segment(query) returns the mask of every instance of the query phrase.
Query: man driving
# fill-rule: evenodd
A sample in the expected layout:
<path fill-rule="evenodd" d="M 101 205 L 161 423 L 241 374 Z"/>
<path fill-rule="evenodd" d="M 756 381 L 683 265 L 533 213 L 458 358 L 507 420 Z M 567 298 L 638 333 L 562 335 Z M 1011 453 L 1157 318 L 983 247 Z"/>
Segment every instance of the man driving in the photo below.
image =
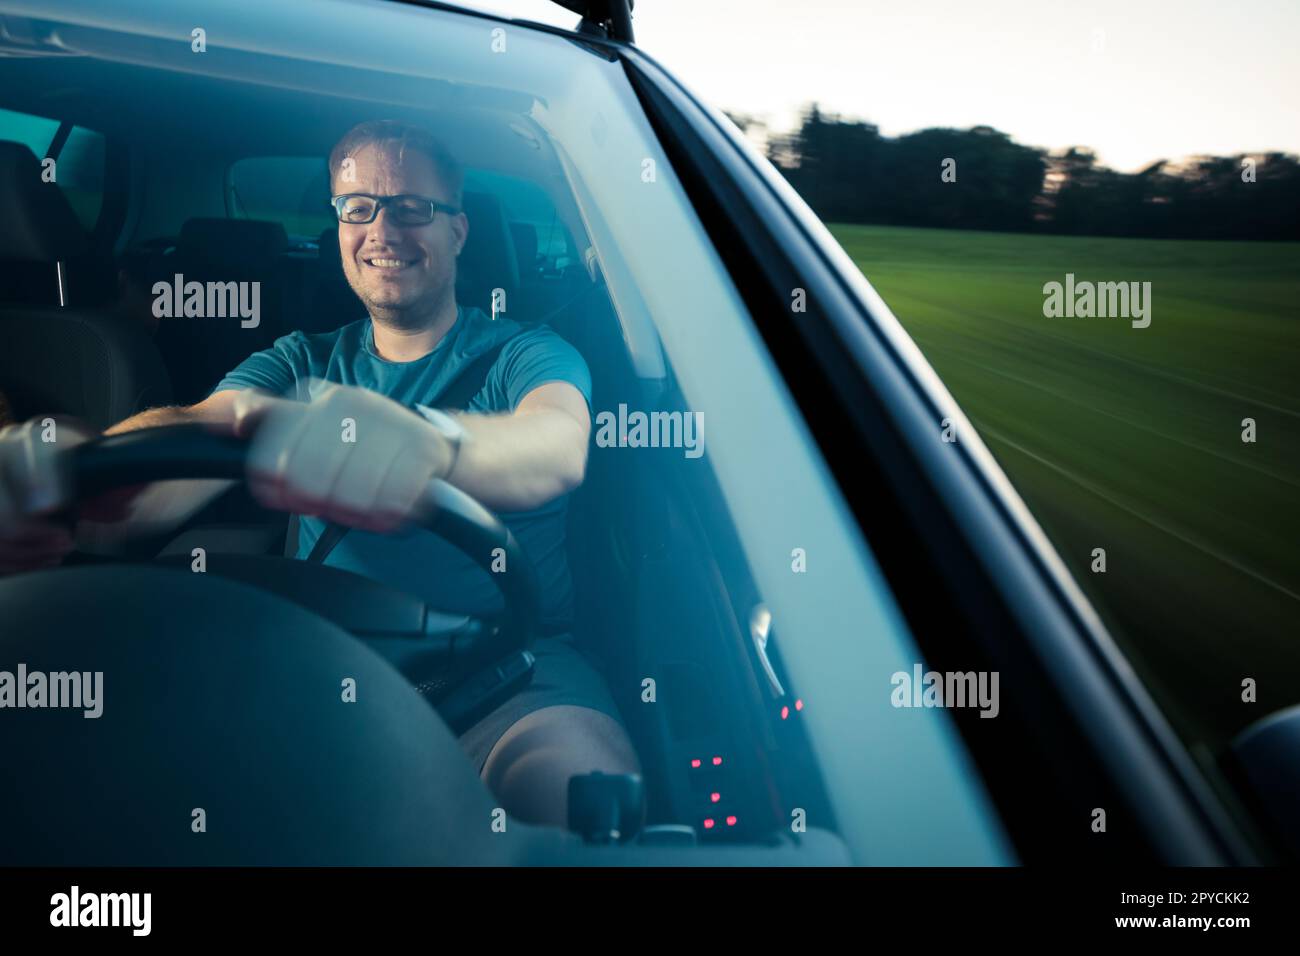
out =
<path fill-rule="evenodd" d="M 538 661 L 533 682 L 462 734 L 461 743 L 507 812 L 524 821 L 564 825 L 569 777 L 590 772 L 638 772 L 636 756 L 603 681 L 570 643 L 572 590 L 564 544 L 566 497 L 583 481 L 591 422 L 589 371 L 578 352 L 545 327 L 526 328 L 455 301 L 457 259 L 472 228 L 461 208 L 463 173 L 451 154 L 427 132 L 396 121 L 369 121 L 352 128 L 328 158 L 343 272 L 369 315 L 330 333 L 291 333 L 232 369 L 197 405 L 148 409 L 108 429 L 109 434 L 162 425 L 203 422 L 250 438 L 247 484 L 261 505 L 299 515 L 297 558 L 313 557 L 418 595 L 435 607 L 473 612 L 490 609 L 498 598 L 494 584 L 470 559 L 437 536 L 421 531 L 392 535 L 412 516 L 429 481 L 444 478 L 502 516 L 536 565 L 542 592 L 543 635 L 533 648 Z M 58 455 L 90 435 L 82 430 L 51 444 L 42 442 L 35 422 L 0 430 L 0 572 L 48 566 L 62 559 L 76 543 L 50 516 L 66 504 Z M 124 525 L 140 527 L 177 521 L 227 486 L 224 482 L 156 484 L 135 497 Z M 464 394 L 455 412 L 435 411 L 453 391 Z M 354 421 L 354 441 L 344 440 L 344 420 Z M 84 540 L 96 530 L 84 522 L 77 534 Z"/>

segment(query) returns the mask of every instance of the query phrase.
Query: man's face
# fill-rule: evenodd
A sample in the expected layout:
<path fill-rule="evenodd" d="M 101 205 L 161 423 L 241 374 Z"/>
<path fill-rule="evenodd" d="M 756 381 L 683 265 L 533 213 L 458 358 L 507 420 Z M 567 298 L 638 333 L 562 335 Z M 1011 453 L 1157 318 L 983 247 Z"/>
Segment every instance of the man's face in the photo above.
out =
<path fill-rule="evenodd" d="M 454 298 L 456 258 L 463 247 L 468 231 L 466 216 L 437 212 L 432 222 L 424 225 L 403 225 L 394 220 L 391 208 L 382 207 L 374 221 L 365 224 L 339 223 L 339 240 L 343 269 L 350 285 L 374 318 L 399 328 L 421 328 L 436 319 L 448 298 Z M 403 162 L 399 162 L 396 146 L 369 144 L 353 153 L 355 182 L 343 181 L 341 174 L 332 183 L 333 195 L 361 193 L 379 196 L 412 194 L 455 205 L 426 155 L 407 149 Z"/>

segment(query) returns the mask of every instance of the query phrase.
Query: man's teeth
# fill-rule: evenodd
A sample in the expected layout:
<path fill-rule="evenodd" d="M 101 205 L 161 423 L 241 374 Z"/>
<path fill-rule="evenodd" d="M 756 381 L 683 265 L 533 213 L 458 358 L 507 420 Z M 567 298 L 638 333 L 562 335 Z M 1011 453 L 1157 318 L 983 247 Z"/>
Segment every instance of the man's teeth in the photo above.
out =
<path fill-rule="evenodd" d="M 366 260 L 371 266 L 382 268 L 401 268 L 411 263 L 407 260 L 404 260 L 392 258 L 374 258 Z"/>

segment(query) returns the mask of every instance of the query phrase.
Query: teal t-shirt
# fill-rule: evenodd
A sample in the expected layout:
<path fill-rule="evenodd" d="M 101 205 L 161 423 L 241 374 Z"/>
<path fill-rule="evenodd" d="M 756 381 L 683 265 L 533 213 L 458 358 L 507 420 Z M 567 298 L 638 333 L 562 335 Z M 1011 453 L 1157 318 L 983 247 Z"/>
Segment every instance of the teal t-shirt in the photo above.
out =
<path fill-rule="evenodd" d="M 453 326 L 430 354 L 410 362 L 393 362 L 380 357 L 373 346 L 373 329 L 369 317 L 331 332 L 310 335 L 296 331 L 276 340 L 271 348 L 253 354 L 222 379 L 212 391 L 256 387 L 290 399 L 309 400 L 309 379 L 358 386 L 376 391 L 409 408 L 420 403 L 434 408 L 461 368 L 500 343 L 505 342 L 480 391 L 468 404 L 468 412 L 511 412 L 528 393 L 544 383 L 560 381 L 574 385 L 591 403 L 591 375 L 580 353 L 546 326 L 525 327 L 506 318 L 491 319 L 479 309 L 460 307 Z M 426 530 L 415 529 L 393 535 L 379 535 L 352 529 L 343 537 L 325 561 L 422 597 L 436 609 L 473 614 L 500 608 L 501 596 L 489 574 L 451 545 Z M 566 630 L 572 619 L 572 587 L 565 548 L 567 494 L 531 511 L 500 514 L 536 567 L 542 594 L 543 626 L 548 631 Z M 317 517 L 300 516 L 297 557 L 306 558 L 326 524 Z"/>

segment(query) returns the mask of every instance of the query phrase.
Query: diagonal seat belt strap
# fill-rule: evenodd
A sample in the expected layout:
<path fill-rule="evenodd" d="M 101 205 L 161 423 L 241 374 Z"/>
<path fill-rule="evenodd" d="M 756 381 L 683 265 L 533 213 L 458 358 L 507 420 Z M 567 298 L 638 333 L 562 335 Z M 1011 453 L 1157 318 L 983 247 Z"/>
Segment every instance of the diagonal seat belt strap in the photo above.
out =
<path fill-rule="evenodd" d="M 314 545 L 306 560 L 313 563 L 322 563 L 346 532 L 347 527 L 338 523 L 328 522 Z"/>
<path fill-rule="evenodd" d="M 507 342 L 503 341 L 474 359 L 464 367 L 444 390 L 438 401 L 439 408 L 463 410 L 469 402 L 484 386 L 488 373 Z M 346 526 L 331 522 L 326 526 L 306 559 L 309 563 L 322 563 L 348 530 Z"/>

